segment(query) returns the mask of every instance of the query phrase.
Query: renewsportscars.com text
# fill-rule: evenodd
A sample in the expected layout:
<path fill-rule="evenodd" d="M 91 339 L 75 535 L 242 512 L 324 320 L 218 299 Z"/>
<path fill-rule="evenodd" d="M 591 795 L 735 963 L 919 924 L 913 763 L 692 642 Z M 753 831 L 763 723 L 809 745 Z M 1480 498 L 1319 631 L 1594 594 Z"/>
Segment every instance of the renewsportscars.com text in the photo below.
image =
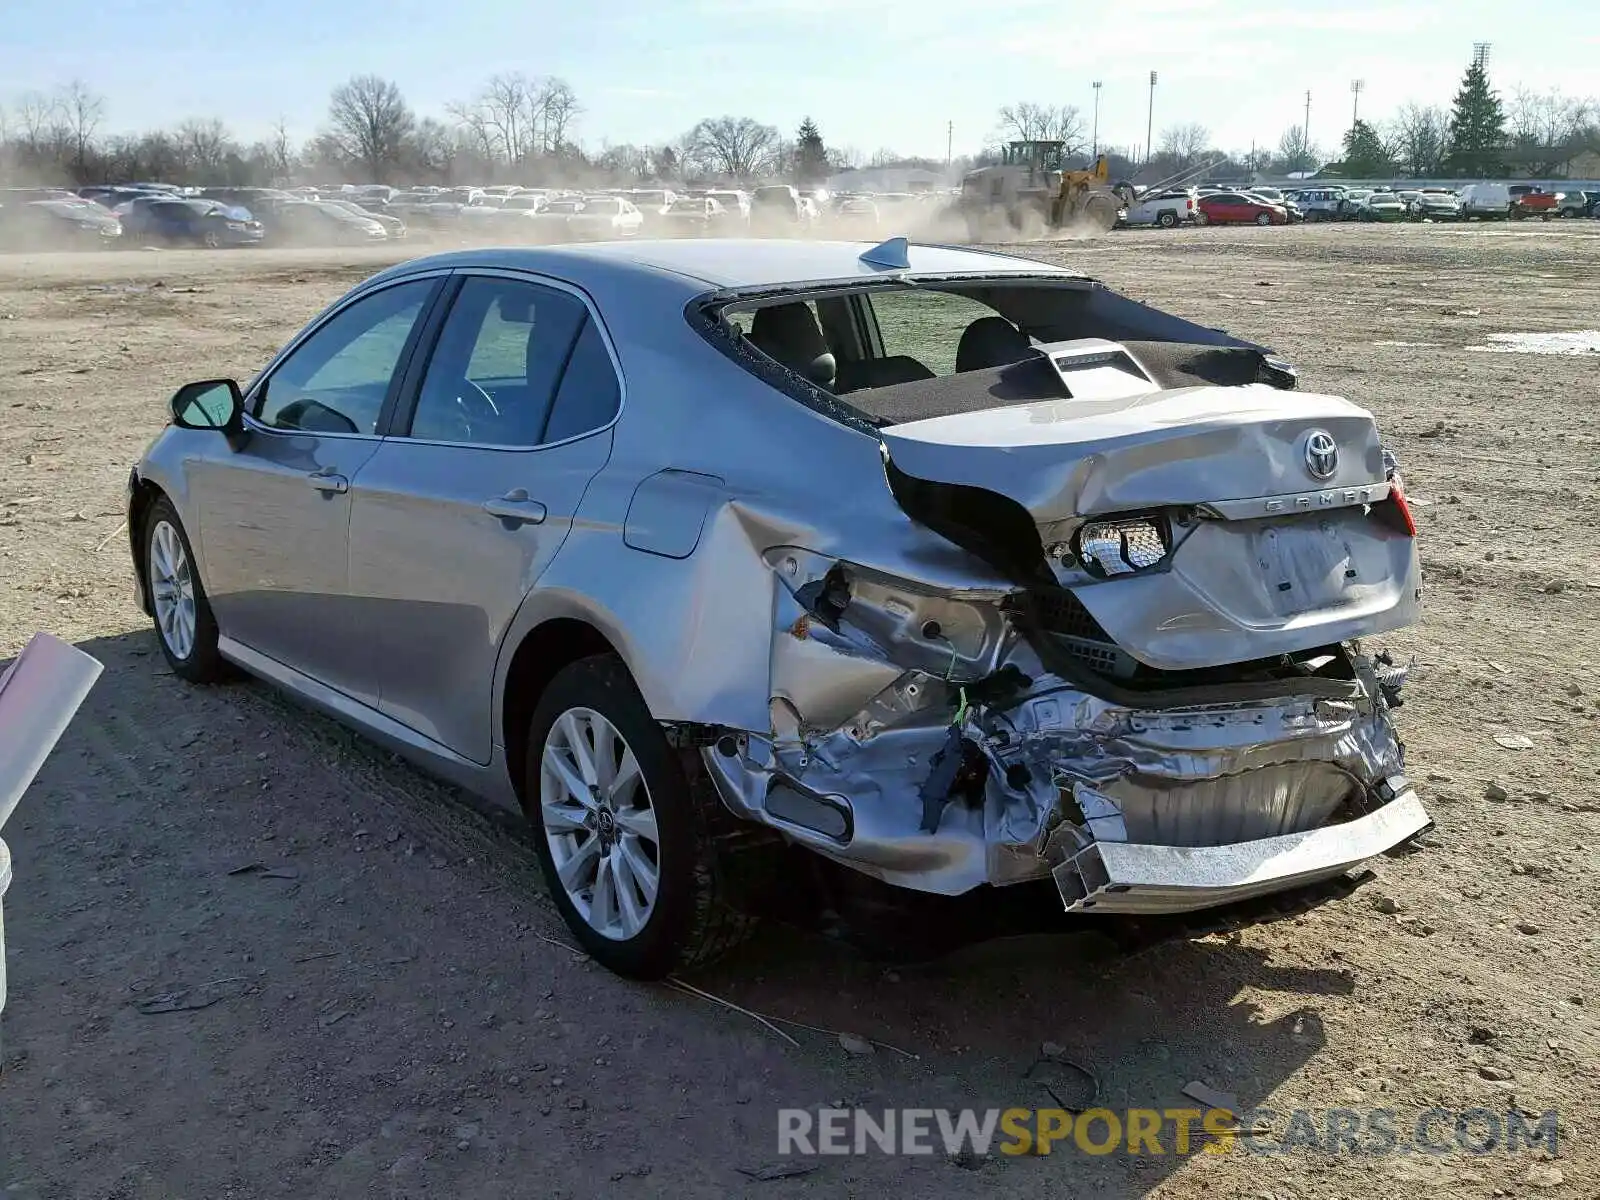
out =
<path fill-rule="evenodd" d="M 1236 1115 L 1220 1109 L 1181 1108 L 1112 1110 L 1100 1107 L 1077 1114 L 1061 1108 L 1018 1108 L 1000 1109 L 783 1109 L 778 1112 L 778 1148 L 780 1155 L 861 1155 L 871 1153 L 903 1155 L 1039 1155 L 1061 1150 L 1091 1154 L 1172 1155 L 1237 1153 L 1286 1154 L 1304 1151 L 1351 1156 L 1493 1154 L 1541 1150 L 1557 1154 L 1559 1116 L 1552 1109 L 1536 1116 L 1519 1111 L 1424 1109 L 1408 1120 L 1388 1109 L 1256 1109 Z"/>

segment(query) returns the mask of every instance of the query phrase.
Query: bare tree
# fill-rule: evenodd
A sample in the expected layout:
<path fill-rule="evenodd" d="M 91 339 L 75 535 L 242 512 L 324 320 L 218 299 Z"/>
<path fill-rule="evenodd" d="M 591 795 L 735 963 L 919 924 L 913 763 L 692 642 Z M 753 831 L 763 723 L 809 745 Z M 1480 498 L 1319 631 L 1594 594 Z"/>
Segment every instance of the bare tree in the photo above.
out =
<path fill-rule="evenodd" d="M 613 176 L 643 181 L 653 177 L 653 158 L 649 150 L 629 143 L 607 146 L 594 160 L 596 165 Z"/>
<path fill-rule="evenodd" d="M 218 183 L 229 154 L 235 151 L 234 143 L 226 128 L 220 120 L 215 118 L 191 118 L 180 123 L 175 132 L 179 151 L 188 174 L 206 183 Z"/>
<path fill-rule="evenodd" d="M 345 157 L 360 164 L 373 182 L 383 182 L 403 160 L 407 141 L 415 129 L 415 119 L 396 85 L 375 75 L 355 76 L 333 90 L 330 105 L 330 132 L 335 144 Z"/>
<path fill-rule="evenodd" d="M 18 97 L 15 114 L 20 148 L 26 158 L 36 166 L 59 160 L 69 146 L 69 133 L 58 97 L 35 92 L 27 92 Z"/>
<path fill-rule="evenodd" d="M 1524 167 L 1538 174 L 1557 170 L 1572 154 L 1572 146 L 1581 140 L 1595 109 L 1594 102 L 1565 96 L 1558 90 L 1539 92 L 1518 85 L 1507 108 L 1507 131 Z"/>
<path fill-rule="evenodd" d="M 103 98 L 90 90 L 81 80 L 74 79 L 60 89 L 57 99 L 57 107 L 71 145 L 75 174 L 81 178 L 86 175 L 89 150 L 104 118 L 105 102 Z"/>
<path fill-rule="evenodd" d="M 267 150 L 274 179 L 281 179 L 286 182 L 292 177 L 296 163 L 296 157 L 289 135 L 285 119 L 280 116 L 273 124 Z"/>
<path fill-rule="evenodd" d="M 1576 138 L 1584 128 L 1593 111 L 1593 102 L 1565 96 L 1558 90 L 1536 92 L 1519 86 L 1515 91 L 1508 109 L 1508 131 L 1514 143 L 1531 145 L 1552 146 L 1564 145 Z"/>
<path fill-rule="evenodd" d="M 421 174 L 435 177 L 446 182 L 454 180 L 458 160 L 462 158 L 462 149 L 473 150 L 470 138 L 463 148 L 463 138 L 468 136 L 465 131 L 454 129 L 437 119 L 429 117 L 418 122 L 414 134 L 408 141 L 406 163 L 409 168 Z"/>
<path fill-rule="evenodd" d="M 1205 126 L 1198 123 L 1187 123 L 1168 127 L 1161 132 L 1159 153 L 1170 159 L 1175 169 L 1182 170 L 1193 165 L 1206 154 L 1210 146 L 1211 137 L 1210 132 Z"/>
<path fill-rule="evenodd" d="M 1302 172 L 1311 170 L 1320 164 L 1321 151 L 1315 144 L 1308 141 L 1305 126 L 1296 124 L 1285 130 L 1278 143 L 1278 164 L 1284 172 Z"/>
<path fill-rule="evenodd" d="M 507 163 L 518 163 L 532 150 L 532 133 L 539 87 L 520 73 L 498 74 L 490 80 L 481 97 L 480 106 L 487 127 L 492 131 L 498 148 Z"/>
<path fill-rule="evenodd" d="M 775 127 L 762 124 L 749 117 L 730 116 L 703 119 L 685 136 L 685 153 L 689 160 L 701 170 L 735 179 L 748 179 L 764 173 L 771 168 L 781 141 L 780 133 Z"/>
<path fill-rule="evenodd" d="M 1055 106 L 1028 102 L 1001 107 L 998 116 L 1001 137 L 1005 140 L 1058 140 L 1064 142 L 1066 154 L 1075 154 L 1082 151 L 1085 131 L 1083 119 L 1076 106 L 1066 105 Z"/>
<path fill-rule="evenodd" d="M 582 110 L 575 92 L 564 80 L 553 77 L 540 82 L 535 97 L 535 108 L 543 124 L 542 150 L 546 153 L 559 154 L 569 148 L 569 130 Z"/>
<path fill-rule="evenodd" d="M 1388 140 L 1393 157 L 1407 176 L 1418 178 L 1441 174 L 1448 150 L 1449 114 L 1440 106 L 1425 106 L 1409 102 L 1399 110 L 1390 128 Z"/>
<path fill-rule="evenodd" d="M 493 162 L 497 151 L 496 136 L 486 106 L 481 99 L 467 102 L 453 102 L 446 105 L 446 112 L 453 120 L 462 140 L 470 151 L 487 162 Z"/>

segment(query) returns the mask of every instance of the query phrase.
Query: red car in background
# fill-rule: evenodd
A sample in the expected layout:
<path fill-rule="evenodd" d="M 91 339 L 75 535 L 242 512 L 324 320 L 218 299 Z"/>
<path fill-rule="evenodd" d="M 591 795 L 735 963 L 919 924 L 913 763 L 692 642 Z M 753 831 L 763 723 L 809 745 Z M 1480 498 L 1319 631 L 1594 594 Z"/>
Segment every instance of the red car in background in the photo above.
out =
<path fill-rule="evenodd" d="M 1224 192 L 1200 196 L 1197 203 L 1205 224 L 1251 223 L 1261 225 L 1288 224 L 1290 219 L 1286 208 L 1259 197 L 1237 192 Z"/>

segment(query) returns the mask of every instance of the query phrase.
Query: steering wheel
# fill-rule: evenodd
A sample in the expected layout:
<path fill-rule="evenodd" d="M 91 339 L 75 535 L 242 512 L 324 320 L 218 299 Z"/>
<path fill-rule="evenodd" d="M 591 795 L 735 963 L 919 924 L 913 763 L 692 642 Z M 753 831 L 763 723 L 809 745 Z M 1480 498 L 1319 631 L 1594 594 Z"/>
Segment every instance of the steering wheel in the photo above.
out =
<path fill-rule="evenodd" d="M 479 385 L 469 379 L 463 378 L 454 397 L 457 418 L 463 430 L 465 440 L 473 440 L 473 421 L 479 421 L 491 427 L 500 421 L 501 413 L 492 397 Z"/>

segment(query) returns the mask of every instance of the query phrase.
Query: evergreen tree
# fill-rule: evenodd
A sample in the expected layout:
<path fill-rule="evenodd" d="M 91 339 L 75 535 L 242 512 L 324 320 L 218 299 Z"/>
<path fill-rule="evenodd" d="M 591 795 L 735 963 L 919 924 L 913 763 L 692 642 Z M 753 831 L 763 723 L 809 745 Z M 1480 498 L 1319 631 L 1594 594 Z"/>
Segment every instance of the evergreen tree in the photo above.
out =
<path fill-rule="evenodd" d="M 1503 148 L 1505 144 L 1505 115 L 1499 96 L 1490 86 L 1484 66 L 1476 61 L 1466 71 L 1461 87 L 1455 98 L 1449 126 L 1450 146 L 1449 165 L 1456 174 L 1480 177 L 1496 173 L 1501 169 Z"/>
<path fill-rule="evenodd" d="M 813 186 L 822 182 L 830 172 L 827 150 L 816 124 L 807 116 L 799 126 L 794 153 L 794 172 L 797 184 L 804 186 Z"/>
<path fill-rule="evenodd" d="M 1344 158 L 1342 173 L 1347 177 L 1359 179 L 1377 177 L 1392 173 L 1394 166 L 1391 156 L 1381 137 L 1373 127 L 1364 121 L 1356 120 L 1344 138 Z"/>

